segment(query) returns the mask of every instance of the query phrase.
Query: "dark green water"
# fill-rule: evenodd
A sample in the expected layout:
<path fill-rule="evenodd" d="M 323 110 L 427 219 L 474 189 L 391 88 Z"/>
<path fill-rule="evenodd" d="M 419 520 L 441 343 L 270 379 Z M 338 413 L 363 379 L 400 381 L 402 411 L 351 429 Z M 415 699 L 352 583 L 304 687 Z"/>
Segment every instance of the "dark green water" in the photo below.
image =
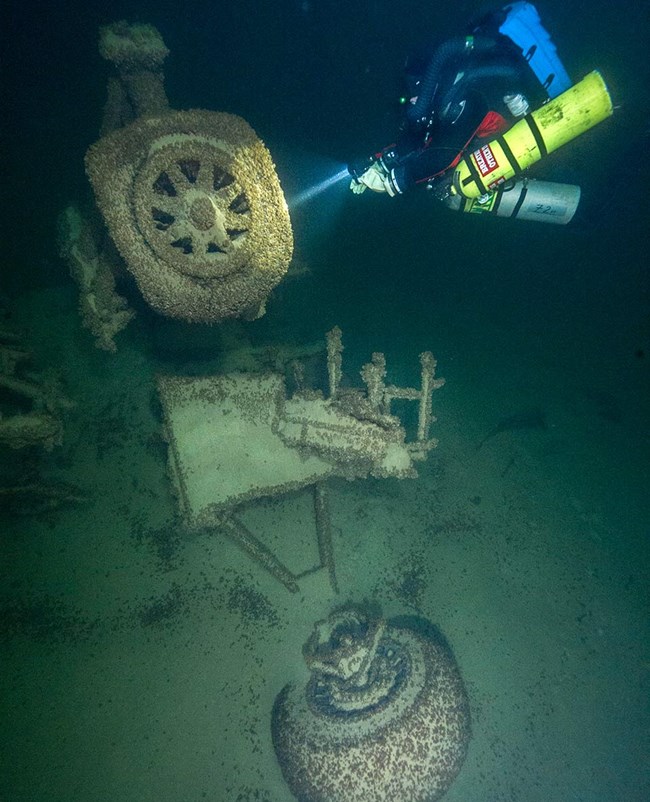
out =
<path fill-rule="evenodd" d="M 454 649 L 473 704 L 474 738 L 466 764 L 447 798 L 467 802 L 642 802 L 650 797 L 645 748 L 648 728 L 648 568 L 650 520 L 650 287 L 647 266 L 648 25 L 638 3 L 568 4 L 550 0 L 538 6 L 573 77 L 600 68 L 618 105 L 614 117 L 549 159 L 549 172 L 582 185 L 588 219 L 568 228 L 456 216 L 419 194 L 397 199 L 346 195 L 337 188 L 291 213 L 297 249 L 311 273 L 279 286 L 264 317 L 245 328 L 252 344 L 315 342 L 334 324 L 343 329 L 350 382 L 373 351 L 385 352 L 391 382 L 415 384 L 419 352 L 433 350 L 448 385 L 434 396 L 438 446 L 413 482 L 334 482 L 335 543 L 342 597 L 371 597 L 394 614 L 416 610 L 439 624 Z M 153 383 L 156 371 L 212 370 L 223 341 L 218 330 L 169 325 L 134 300 L 139 318 L 117 339 L 118 354 L 99 353 L 78 320 L 76 289 L 56 251 L 56 220 L 62 207 L 91 199 L 82 156 L 98 135 L 107 71 L 97 52 L 97 27 L 122 18 L 156 25 L 171 52 L 166 64 L 166 87 L 172 107 L 223 110 L 243 116 L 267 143 L 289 201 L 325 171 L 391 142 L 396 122 L 394 103 L 403 58 L 424 36 L 454 36 L 481 4 L 333 0 L 82 4 L 11 3 L 2 29 L 3 143 L 1 327 L 23 331 L 39 368 L 55 367 L 76 407 L 67 414 L 64 444 L 50 453 L 1 451 L 3 486 L 37 477 L 73 485 L 86 501 L 27 515 L 5 504 L 0 539 L 1 710 L 0 796 L 8 802 L 287 801 L 291 799 L 274 762 L 268 723 L 274 695 L 293 675 L 308 628 L 336 602 L 322 587 L 305 587 L 296 601 L 219 538 L 186 540 L 174 520 Z M 297 500 L 249 511 L 249 520 L 287 550 L 285 531 L 301 532 L 313 525 Z M 545 425 L 498 430 L 499 422 L 533 409 Z"/>

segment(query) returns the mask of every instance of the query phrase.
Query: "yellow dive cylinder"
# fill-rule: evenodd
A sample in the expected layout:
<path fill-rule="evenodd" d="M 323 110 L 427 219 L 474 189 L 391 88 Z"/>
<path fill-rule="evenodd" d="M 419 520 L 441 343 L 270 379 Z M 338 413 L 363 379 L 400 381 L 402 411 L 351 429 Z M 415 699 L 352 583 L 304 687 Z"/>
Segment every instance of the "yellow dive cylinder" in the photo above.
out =
<path fill-rule="evenodd" d="M 504 182 L 523 171 L 542 158 L 591 128 L 612 114 L 613 109 L 609 92 L 599 71 L 594 70 L 579 82 L 554 99 L 523 118 L 507 131 L 466 156 L 456 167 L 453 178 L 453 190 L 466 198 L 477 198 L 496 189 Z"/>

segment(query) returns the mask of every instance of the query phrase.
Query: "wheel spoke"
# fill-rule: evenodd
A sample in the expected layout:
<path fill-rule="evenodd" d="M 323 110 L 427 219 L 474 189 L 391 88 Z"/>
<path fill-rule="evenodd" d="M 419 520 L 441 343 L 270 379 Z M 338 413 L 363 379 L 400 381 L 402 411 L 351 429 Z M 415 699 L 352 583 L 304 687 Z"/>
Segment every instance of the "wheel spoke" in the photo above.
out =
<path fill-rule="evenodd" d="M 187 236 L 187 226 L 181 223 L 177 220 L 176 219 L 164 232 L 165 239 L 171 242 L 178 240 L 184 240 Z"/>
<path fill-rule="evenodd" d="M 224 225 L 227 230 L 248 230 L 249 226 L 249 219 L 247 214 L 239 214 L 229 209 L 224 214 Z"/>
<path fill-rule="evenodd" d="M 219 232 L 214 231 L 210 232 L 201 232 L 201 247 L 204 253 L 228 253 L 232 246 L 231 238 L 224 232 L 223 236 L 214 236 Z"/>
<path fill-rule="evenodd" d="M 191 184 L 190 183 L 187 176 L 178 164 L 174 163 L 166 171 L 177 194 L 179 195 L 185 192 Z"/>
<path fill-rule="evenodd" d="M 178 200 L 174 197 L 157 196 L 151 200 L 155 200 L 155 205 L 152 206 L 152 212 L 155 218 L 157 213 L 175 218 L 179 216 L 180 205 Z"/>
<path fill-rule="evenodd" d="M 234 182 L 219 190 L 218 196 L 221 204 L 226 207 L 230 207 L 232 203 L 241 193 L 241 189 L 237 183 Z"/>
<path fill-rule="evenodd" d="M 213 181 L 214 181 L 212 166 L 202 163 L 199 166 L 197 178 L 195 186 L 201 190 L 209 193 L 214 191 Z"/>
<path fill-rule="evenodd" d="M 158 206 L 152 209 L 152 218 L 155 224 L 156 229 L 160 231 L 167 231 L 171 225 L 175 222 L 175 215 L 168 212 Z"/>

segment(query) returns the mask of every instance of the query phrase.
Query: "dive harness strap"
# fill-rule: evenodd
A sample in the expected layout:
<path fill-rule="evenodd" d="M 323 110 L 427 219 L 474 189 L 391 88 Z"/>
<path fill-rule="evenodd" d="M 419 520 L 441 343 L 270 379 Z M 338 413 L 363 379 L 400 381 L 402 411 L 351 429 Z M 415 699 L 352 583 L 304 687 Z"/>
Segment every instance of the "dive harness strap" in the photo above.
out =
<path fill-rule="evenodd" d="M 511 212 L 505 216 L 516 219 L 524 203 L 528 193 L 528 187 L 524 180 L 524 185 L 521 190 L 518 198 Z M 501 189 L 494 193 L 492 205 L 489 210 L 489 214 L 498 216 L 498 212 L 502 201 L 504 197 L 504 193 L 508 191 L 507 189 Z M 461 207 L 462 211 L 470 211 L 472 204 L 476 202 L 463 197 Z"/>
<path fill-rule="evenodd" d="M 493 190 L 486 187 L 477 169 L 474 158 L 470 155 L 466 160 L 466 164 L 468 168 L 469 174 L 462 182 L 463 187 L 473 182 L 479 188 L 482 194 L 486 194 Z M 534 139 L 539 151 L 540 159 L 548 155 L 548 150 L 535 120 L 531 113 L 519 121 L 526 123 Z M 500 134 L 491 141 L 496 141 L 502 149 L 504 154 L 516 173 L 524 172 L 507 141 L 504 134 Z"/>
<path fill-rule="evenodd" d="M 517 217 L 522 206 L 528 193 L 528 188 L 526 184 L 524 184 L 519 197 L 510 216 L 512 218 L 517 218 Z M 498 202 L 495 206 L 495 214 L 498 208 Z M 499 196 L 498 200 L 499 204 L 501 199 Z M 503 193 L 499 193 L 500 197 Z"/>

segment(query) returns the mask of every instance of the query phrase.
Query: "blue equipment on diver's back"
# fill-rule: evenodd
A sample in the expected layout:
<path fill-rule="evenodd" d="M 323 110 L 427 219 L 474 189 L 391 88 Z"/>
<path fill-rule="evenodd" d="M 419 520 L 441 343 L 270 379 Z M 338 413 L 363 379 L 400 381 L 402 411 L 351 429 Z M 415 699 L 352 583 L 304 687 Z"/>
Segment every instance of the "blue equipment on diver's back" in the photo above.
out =
<path fill-rule="evenodd" d="M 504 7 L 506 18 L 499 28 L 499 32 L 507 37 L 521 49 L 523 56 L 551 99 L 557 96 L 572 86 L 572 82 L 560 60 L 550 36 L 543 26 L 535 6 L 527 2 L 515 2 Z"/>
<path fill-rule="evenodd" d="M 560 60 L 549 34 L 543 26 L 535 6 L 527 2 L 514 2 L 503 7 L 497 16 L 500 21 L 498 33 L 507 38 L 521 51 L 523 57 L 549 97 L 553 99 L 571 87 L 572 82 Z M 461 58 L 470 52 L 479 56 L 491 53 L 497 44 L 493 33 L 478 26 L 473 35 L 453 38 L 440 45 L 433 55 L 421 79 L 415 102 L 407 107 L 406 114 L 411 126 L 423 128 L 429 124 L 435 111 L 433 105 L 443 68 L 451 60 Z"/>

